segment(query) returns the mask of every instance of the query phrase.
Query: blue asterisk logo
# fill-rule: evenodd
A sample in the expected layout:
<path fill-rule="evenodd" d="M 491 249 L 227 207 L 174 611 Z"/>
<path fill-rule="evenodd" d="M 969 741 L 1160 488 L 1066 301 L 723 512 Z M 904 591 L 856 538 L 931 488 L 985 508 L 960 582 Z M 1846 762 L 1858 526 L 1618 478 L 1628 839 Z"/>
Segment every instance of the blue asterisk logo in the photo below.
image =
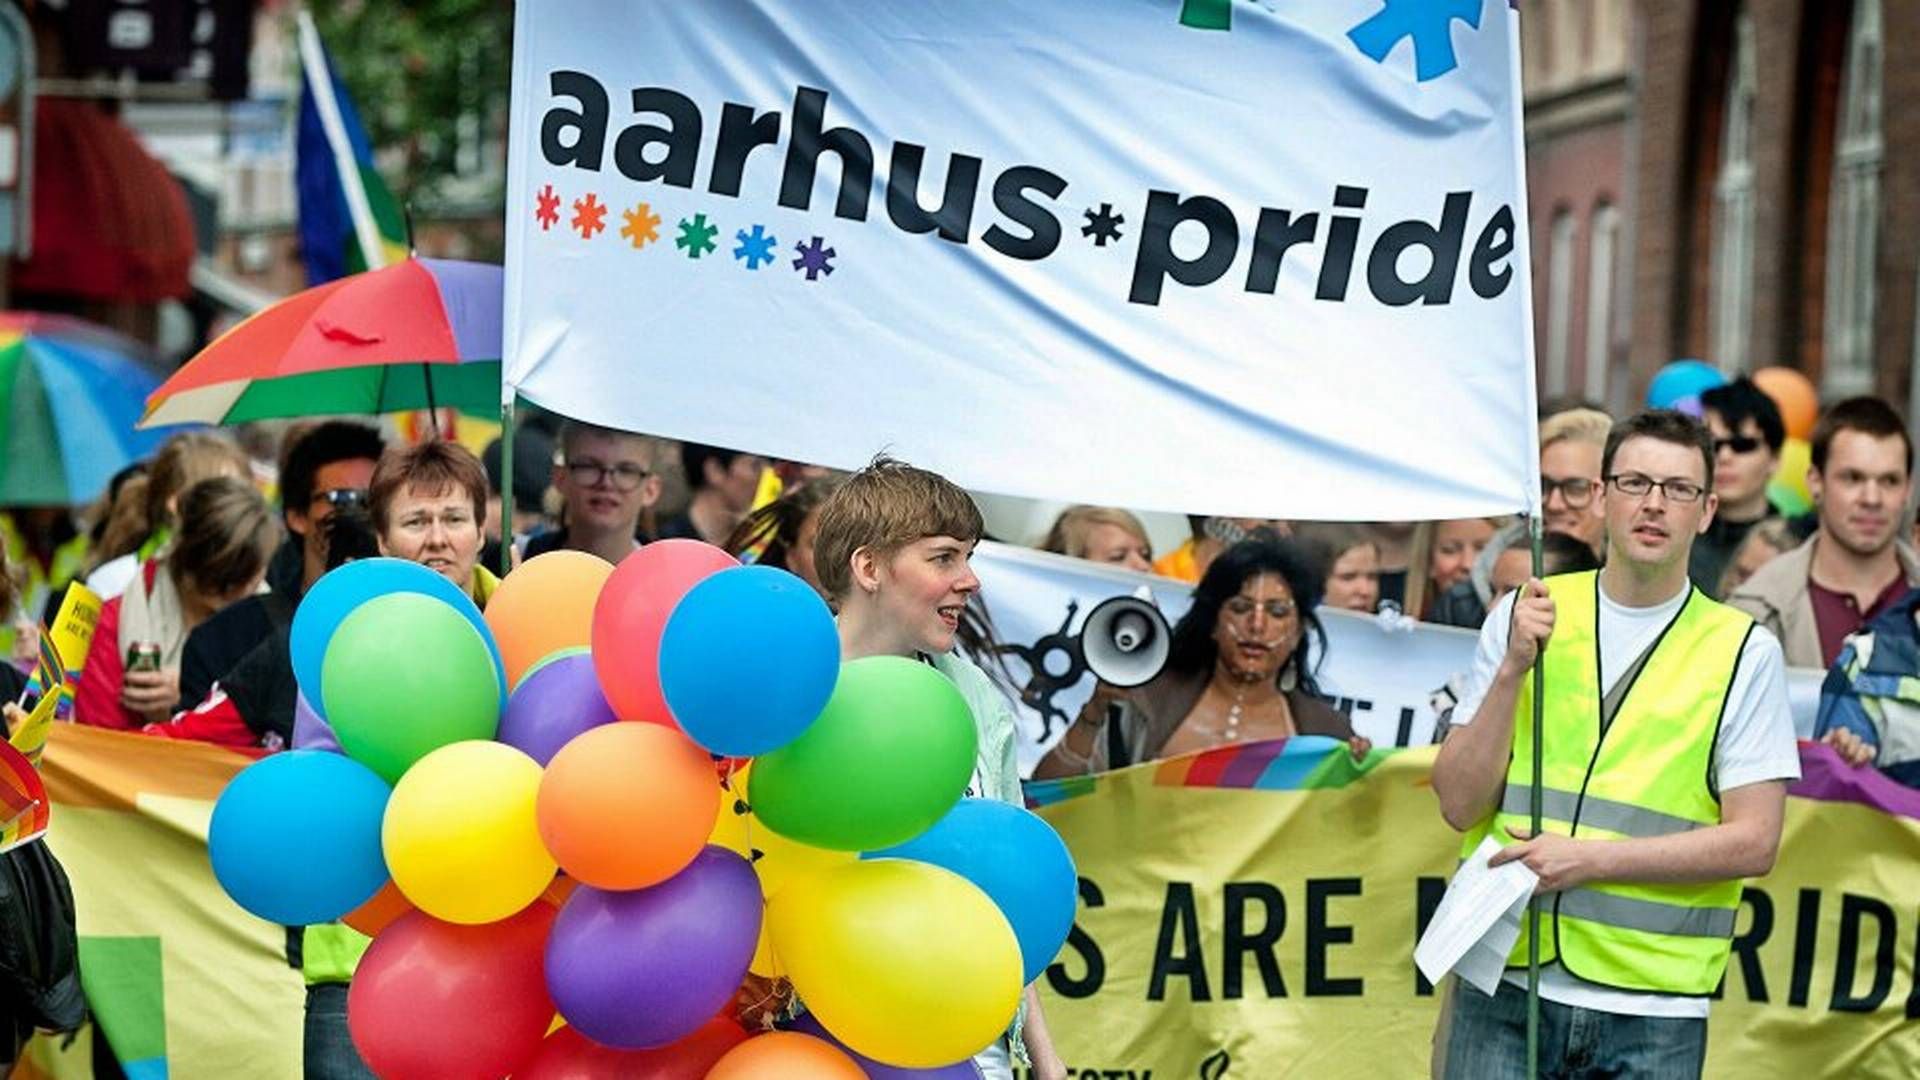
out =
<path fill-rule="evenodd" d="M 1451 39 L 1453 20 L 1462 21 L 1477 30 L 1482 18 L 1482 0 L 1383 0 L 1383 9 L 1350 31 L 1348 36 L 1361 52 L 1377 62 L 1383 62 L 1402 39 L 1412 39 L 1415 53 L 1417 79 L 1423 83 L 1456 69 L 1458 62 Z"/>
<path fill-rule="evenodd" d="M 744 263 L 749 270 L 758 270 L 762 265 L 774 261 L 777 237 L 767 233 L 761 224 L 754 224 L 751 230 L 736 230 L 737 245 L 733 251 L 733 257 Z"/>

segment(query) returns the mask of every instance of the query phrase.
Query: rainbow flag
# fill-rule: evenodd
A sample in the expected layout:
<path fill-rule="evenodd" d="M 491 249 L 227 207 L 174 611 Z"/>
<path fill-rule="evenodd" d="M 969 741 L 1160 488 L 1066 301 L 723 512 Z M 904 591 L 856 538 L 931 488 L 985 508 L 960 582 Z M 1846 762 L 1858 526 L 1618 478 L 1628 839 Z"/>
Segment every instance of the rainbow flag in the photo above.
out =
<path fill-rule="evenodd" d="M 252 758 L 221 747 L 68 724 L 55 725 L 41 766 L 48 798 L 59 810 L 45 840 L 72 880 L 82 979 L 94 1020 L 129 1080 L 244 1077 L 250 1080 L 296 1080 L 301 1076 L 304 980 L 286 961 L 286 929 L 246 913 L 223 892 L 213 874 L 206 847 L 207 829 L 217 795 Z M 33 1042 L 10 1080 L 84 1080 L 91 1077 L 91 1040 L 83 1037 L 63 1049 L 60 1038 L 40 1037 Z"/>
<path fill-rule="evenodd" d="M 296 181 L 300 242 L 309 285 L 320 284 L 359 271 L 379 268 L 407 256 L 406 229 L 400 205 L 377 172 L 367 134 L 307 11 L 297 13 L 303 80 L 296 149 Z"/>
<path fill-rule="evenodd" d="M 76 581 L 69 585 L 52 625 L 41 627 L 39 658 L 27 684 L 28 694 L 57 697 L 54 718 L 65 719 L 72 715 L 75 688 L 103 605 L 99 597 Z M 25 750 L 17 733 L 13 744 Z M 37 761 L 38 743 L 29 754 Z"/>

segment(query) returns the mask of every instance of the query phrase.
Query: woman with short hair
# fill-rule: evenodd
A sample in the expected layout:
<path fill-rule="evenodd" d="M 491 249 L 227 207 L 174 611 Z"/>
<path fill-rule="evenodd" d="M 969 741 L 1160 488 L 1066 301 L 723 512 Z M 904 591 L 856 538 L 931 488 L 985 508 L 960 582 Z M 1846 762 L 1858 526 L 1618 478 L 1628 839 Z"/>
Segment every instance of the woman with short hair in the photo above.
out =
<path fill-rule="evenodd" d="M 382 554 L 419 563 L 447 578 L 483 608 L 500 580 L 479 564 L 489 487 L 484 468 L 478 457 L 459 443 L 431 440 L 414 445 L 388 448 L 381 458 L 369 484 L 369 508 Z"/>

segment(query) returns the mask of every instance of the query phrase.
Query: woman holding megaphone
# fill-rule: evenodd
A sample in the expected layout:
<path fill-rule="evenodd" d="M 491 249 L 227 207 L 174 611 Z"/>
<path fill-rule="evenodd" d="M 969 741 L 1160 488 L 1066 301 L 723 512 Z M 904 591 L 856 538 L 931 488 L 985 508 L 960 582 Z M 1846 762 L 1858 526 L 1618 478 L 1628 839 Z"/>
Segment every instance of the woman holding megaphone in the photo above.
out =
<path fill-rule="evenodd" d="M 1354 733 L 1348 719 L 1315 695 L 1310 637 L 1325 640 L 1315 612 L 1324 584 L 1312 561 L 1288 541 L 1258 536 L 1233 545 L 1214 560 L 1194 590 L 1192 606 L 1173 629 L 1166 666 L 1159 675 L 1136 689 L 1122 689 L 1102 682 L 1074 722 L 1034 770 L 1037 779 L 1105 770 L 1225 745 L 1303 735 L 1324 735 L 1346 741 L 1356 759 L 1366 756 L 1372 743 Z"/>

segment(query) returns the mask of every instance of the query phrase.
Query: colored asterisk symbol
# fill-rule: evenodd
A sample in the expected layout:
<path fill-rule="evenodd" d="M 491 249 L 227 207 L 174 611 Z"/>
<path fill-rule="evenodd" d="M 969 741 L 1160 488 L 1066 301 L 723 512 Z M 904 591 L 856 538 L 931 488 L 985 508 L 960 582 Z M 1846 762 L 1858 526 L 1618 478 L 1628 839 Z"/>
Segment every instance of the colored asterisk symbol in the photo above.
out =
<path fill-rule="evenodd" d="M 583 239 L 590 239 L 599 232 L 604 231 L 608 206 L 599 202 L 595 194 L 589 193 L 582 198 L 574 201 L 572 205 L 574 212 L 570 224 L 573 229 L 579 232 Z"/>
<path fill-rule="evenodd" d="M 831 261 L 836 255 L 835 248 L 826 247 L 823 237 L 814 236 L 809 243 L 796 243 L 795 249 L 800 257 L 793 260 L 793 267 L 796 271 L 804 272 L 809 281 L 815 281 L 823 274 L 831 274 L 834 269 Z"/>
<path fill-rule="evenodd" d="M 623 219 L 625 223 L 620 230 L 620 235 L 630 241 L 632 248 L 639 249 L 658 239 L 658 227 L 661 223 L 661 218 L 652 212 L 649 204 L 641 201 L 632 210 L 623 211 Z"/>
<path fill-rule="evenodd" d="M 688 258 L 697 259 L 716 250 L 714 239 L 718 232 L 718 227 L 708 223 L 704 213 L 698 213 L 691 219 L 681 219 L 678 224 L 679 236 L 675 242 L 676 246 L 686 251 Z"/>
<path fill-rule="evenodd" d="M 737 245 L 733 252 L 734 258 L 745 263 L 748 270 L 758 270 L 762 265 L 774 261 L 774 252 L 778 242 L 777 237 L 767 233 L 761 224 L 754 224 L 750 233 L 746 230 L 736 230 Z"/>
<path fill-rule="evenodd" d="M 1119 227 L 1125 220 L 1123 215 L 1114 213 L 1111 203 L 1102 202 L 1097 210 L 1091 209 L 1083 211 L 1087 222 L 1081 230 L 1082 235 L 1093 239 L 1096 246 L 1104 247 L 1111 241 L 1117 241 L 1123 236 Z"/>
<path fill-rule="evenodd" d="M 1482 16 L 1482 0 L 1382 0 L 1382 8 L 1371 17 L 1351 29 L 1348 36 L 1362 53 L 1377 62 L 1383 63 L 1400 41 L 1409 39 L 1413 42 L 1417 81 L 1426 82 L 1453 70 L 1459 65 L 1451 37 L 1453 21 L 1461 21 L 1478 30 Z"/>
<path fill-rule="evenodd" d="M 536 217 L 540 224 L 542 231 L 548 231 L 559 219 L 560 198 L 554 191 L 551 184 L 546 184 L 536 196 Z"/>

